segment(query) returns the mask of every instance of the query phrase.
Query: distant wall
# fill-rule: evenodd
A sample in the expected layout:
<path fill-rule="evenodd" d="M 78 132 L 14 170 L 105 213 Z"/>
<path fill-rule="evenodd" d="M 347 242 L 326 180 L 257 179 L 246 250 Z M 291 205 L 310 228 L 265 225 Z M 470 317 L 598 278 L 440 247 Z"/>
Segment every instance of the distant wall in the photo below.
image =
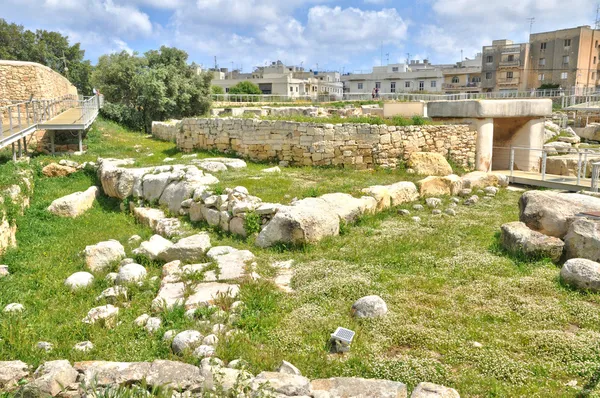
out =
<path fill-rule="evenodd" d="M 49 99 L 69 94 L 77 95 L 77 88 L 70 83 L 66 78 L 48 67 L 37 63 L 28 62 L 0 60 L 0 100 L 27 100 L 33 95 L 35 99 Z"/>
<path fill-rule="evenodd" d="M 253 160 L 284 160 L 296 165 L 318 166 L 323 165 L 341 165 L 358 169 L 372 168 L 376 166 L 387 167 L 396 167 L 399 160 L 406 160 L 411 152 L 424 151 L 441 153 L 460 165 L 468 168 L 475 163 L 476 132 L 466 125 L 432 125 L 399 127 L 386 125 L 302 123 L 296 122 L 232 118 L 190 118 L 172 126 L 169 133 L 165 132 L 166 126 L 161 126 L 161 135 L 167 137 L 175 136 L 178 149 L 189 152 L 196 149 L 215 150 L 223 152 L 232 152 Z"/>
<path fill-rule="evenodd" d="M 421 116 L 421 117 L 425 116 L 425 102 L 405 102 L 401 103 L 383 103 L 383 116 L 386 117 L 400 116 L 405 117 Z"/>

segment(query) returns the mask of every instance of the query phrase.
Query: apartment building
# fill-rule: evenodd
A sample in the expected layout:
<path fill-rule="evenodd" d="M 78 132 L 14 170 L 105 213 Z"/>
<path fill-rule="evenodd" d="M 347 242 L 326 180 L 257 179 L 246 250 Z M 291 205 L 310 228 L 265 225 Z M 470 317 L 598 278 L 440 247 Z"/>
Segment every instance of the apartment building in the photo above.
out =
<path fill-rule="evenodd" d="M 600 58 L 600 30 L 593 29 L 589 26 L 581 26 L 575 28 L 532 34 L 530 38 L 530 66 L 529 89 L 537 88 L 544 84 L 557 85 L 562 88 L 593 89 L 598 85 Z"/>
<path fill-rule="evenodd" d="M 229 71 L 226 67 L 217 71 L 213 70 L 213 79 L 211 84 L 217 86 L 222 87 L 227 94 L 231 87 L 243 81 L 250 81 L 256 84 L 265 95 L 278 95 L 291 97 L 310 96 L 315 98 L 320 95 L 328 95 L 335 98 L 341 98 L 343 93 L 343 86 L 339 72 L 330 72 L 306 71 L 300 67 L 284 65 L 280 60 L 267 66 L 258 67 L 251 73 L 242 73 L 237 70 Z"/>
<path fill-rule="evenodd" d="M 527 90 L 529 86 L 529 74 L 528 70 L 530 53 L 530 47 L 529 43 L 515 43 L 510 40 L 494 40 L 491 46 L 484 46 L 482 52 L 481 87 L 483 92 L 502 91 L 506 92 L 523 91 Z"/>
<path fill-rule="evenodd" d="M 373 67 L 371 73 L 351 73 L 343 75 L 341 79 L 344 85 L 344 92 L 349 93 L 359 93 L 370 94 L 374 89 L 378 89 L 380 94 L 408 93 L 409 92 L 442 92 L 443 78 L 443 74 L 441 68 L 434 67 L 425 59 L 422 64 L 416 60 L 412 60 L 410 64 L 392 64 L 384 66 Z"/>
<path fill-rule="evenodd" d="M 444 78 L 443 91 L 448 94 L 461 93 L 477 93 L 481 92 L 482 54 L 478 53 L 474 59 L 466 59 L 451 66 L 447 66 L 442 68 Z"/>

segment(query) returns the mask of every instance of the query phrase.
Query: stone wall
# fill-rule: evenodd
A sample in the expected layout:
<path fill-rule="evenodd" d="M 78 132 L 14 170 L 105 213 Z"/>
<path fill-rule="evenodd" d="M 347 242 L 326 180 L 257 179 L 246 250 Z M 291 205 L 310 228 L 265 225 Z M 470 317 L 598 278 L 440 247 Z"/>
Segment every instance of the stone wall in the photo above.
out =
<path fill-rule="evenodd" d="M 65 77 L 54 71 L 50 68 L 37 63 L 16 61 L 10 61 L 0 60 L 0 99 L 5 100 L 28 100 L 32 94 L 35 99 L 47 99 L 59 97 L 68 94 L 77 95 L 77 89 Z"/>
<path fill-rule="evenodd" d="M 286 161 L 294 165 L 316 166 L 339 165 L 359 169 L 368 169 L 376 166 L 387 167 L 396 167 L 399 160 L 406 160 L 412 152 L 437 152 L 442 154 L 465 168 L 471 168 L 475 162 L 476 132 L 466 125 L 432 125 L 399 127 L 383 125 L 302 123 L 296 122 L 231 118 L 190 118 L 172 126 L 169 130 L 168 136 L 175 135 L 178 148 L 187 152 L 200 149 L 234 153 L 253 160 L 273 160 Z"/>
<path fill-rule="evenodd" d="M 164 122 L 160 122 L 152 121 L 152 136 L 157 139 L 165 141 L 170 141 L 175 142 L 177 133 L 181 130 L 181 121 L 175 120 L 172 120 Z"/>

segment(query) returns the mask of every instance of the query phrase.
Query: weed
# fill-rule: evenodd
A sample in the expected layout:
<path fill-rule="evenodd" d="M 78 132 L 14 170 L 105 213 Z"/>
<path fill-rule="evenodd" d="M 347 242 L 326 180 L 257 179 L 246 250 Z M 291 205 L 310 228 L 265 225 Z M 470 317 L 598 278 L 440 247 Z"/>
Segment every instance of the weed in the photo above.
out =
<path fill-rule="evenodd" d="M 246 216 L 244 220 L 244 228 L 248 236 L 250 236 L 256 233 L 260 232 L 262 224 L 260 215 L 254 211 L 246 212 Z"/>

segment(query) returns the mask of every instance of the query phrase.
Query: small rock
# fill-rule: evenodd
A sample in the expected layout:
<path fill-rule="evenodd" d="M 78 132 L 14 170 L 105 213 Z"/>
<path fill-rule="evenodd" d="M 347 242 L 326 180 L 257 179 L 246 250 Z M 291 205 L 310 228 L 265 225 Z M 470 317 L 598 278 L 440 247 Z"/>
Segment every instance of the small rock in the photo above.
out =
<path fill-rule="evenodd" d="M 426 382 L 423 382 L 418 384 L 411 394 L 411 398 L 429 398 L 433 397 L 454 398 L 460 398 L 458 392 L 454 389 L 447 387 Z"/>
<path fill-rule="evenodd" d="M 399 211 L 398 209 L 398 214 L 402 216 L 408 216 L 410 215 L 410 211 L 405 209 L 400 209 Z"/>
<path fill-rule="evenodd" d="M 0 278 L 2 278 L 8 276 L 10 274 L 7 265 L 0 265 Z"/>
<path fill-rule="evenodd" d="M 420 223 L 421 222 L 421 218 L 417 216 L 413 216 L 415 217 L 412 217 L 412 220 L 417 223 Z"/>
<path fill-rule="evenodd" d="M 457 197 L 453 197 L 449 199 L 451 200 L 451 201 L 456 204 L 460 203 L 460 199 Z"/>
<path fill-rule="evenodd" d="M 242 359 L 237 359 L 230 361 L 227 366 L 228 368 L 235 369 L 242 369 L 242 368 L 247 366 L 247 362 Z"/>
<path fill-rule="evenodd" d="M 351 310 L 353 315 L 358 318 L 371 318 L 383 316 L 387 313 L 388 310 L 385 301 L 380 297 L 376 295 L 372 295 L 370 296 L 366 296 L 359 299 L 353 304 Z"/>
<path fill-rule="evenodd" d="M 15 313 L 24 311 L 24 307 L 22 304 L 18 303 L 11 303 L 6 306 L 3 311 L 6 313 Z"/>
<path fill-rule="evenodd" d="M 277 166 L 274 167 L 265 169 L 262 170 L 263 173 L 281 173 L 281 169 Z"/>
<path fill-rule="evenodd" d="M 427 206 L 430 208 L 436 208 L 442 204 L 442 200 L 438 198 L 427 198 L 426 201 Z"/>
<path fill-rule="evenodd" d="M 421 211 L 425 208 L 420 204 L 415 204 L 414 206 L 413 204 L 413 209 L 416 211 Z"/>
<path fill-rule="evenodd" d="M 94 346 L 92 342 L 88 341 L 86 341 L 78 343 L 72 348 L 77 351 L 86 352 L 90 351 L 94 349 Z"/>
<path fill-rule="evenodd" d="M 218 338 L 215 334 L 210 334 L 203 339 L 203 345 L 215 346 L 218 342 L 219 339 Z"/>
<path fill-rule="evenodd" d="M 455 210 L 450 208 L 451 209 L 447 209 L 443 212 L 447 215 L 452 216 L 456 216 L 456 212 Z"/>
<path fill-rule="evenodd" d="M 175 336 L 171 345 L 172 349 L 175 354 L 181 354 L 185 351 L 189 350 L 193 350 L 200 345 L 204 337 L 200 332 L 193 330 L 188 330 L 181 332 Z"/>
<path fill-rule="evenodd" d="M 77 168 L 79 167 L 79 163 L 77 162 L 65 159 L 63 159 L 59 161 L 59 165 L 65 166 L 73 168 Z"/>
<path fill-rule="evenodd" d="M 64 177 L 74 173 L 78 170 L 73 167 L 65 165 L 61 165 L 56 163 L 52 163 L 45 166 L 42 170 L 42 175 L 49 177 Z"/>
<path fill-rule="evenodd" d="M 170 330 L 166 332 L 165 332 L 162 339 L 164 341 L 172 341 L 176 335 L 178 333 L 174 330 Z"/>
<path fill-rule="evenodd" d="M 150 317 L 147 321 L 145 328 L 148 332 L 149 333 L 153 333 L 160 329 L 162 322 L 160 318 L 154 317 Z"/>
<path fill-rule="evenodd" d="M 200 366 L 201 368 L 220 367 L 225 367 L 224 362 L 220 359 L 213 356 L 214 357 L 209 357 L 203 358 L 200 362 Z"/>
<path fill-rule="evenodd" d="M 472 193 L 472 189 L 468 188 L 464 188 L 466 189 L 462 189 L 459 193 L 459 196 L 464 198 L 470 196 Z"/>
<path fill-rule="evenodd" d="M 472 195 L 469 199 L 465 200 L 464 204 L 468 206 L 474 205 L 474 204 L 478 203 L 479 199 L 480 198 L 476 195 Z"/>
<path fill-rule="evenodd" d="M 215 348 L 213 346 L 205 345 L 201 345 L 195 349 L 193 353 L 193 355 L 197 358 L 202 358 L 209 357 L 213 356 L 215 352 Z"/>
<path fill-rule="evenodd" d="M 50 352 L 52 351 L 54 346 L 53 345 L 52 343 L 41 341 L 36 344 L 36 348 L 40 350 L 42 350 L 46 352 Z"/>
<path fill-rule="evenodd" d="M 565 385 L 565 386 L 574 388 L 577 387 L 578 383 L 578 381 L 576 380 L 572 380 L 568 382 Z"/>
<path fill-rule="evenodd" d="M 121 285 L 133 283 L 141 281 L 145 279 L 147 275 L 147 271 L 142 265 L 133 263 L 122 266 L 119 270 L 117 278 L 115 282 L 116 284 Z"/>
<path fill-rule="evenodd" d="M 73 291 L 78 289 L 85 288 L 91 285 L 94 281 L 94 277 L 91 273 L 87 272 L 77 272 L 66 278 L 65 285 Z"/>
<path fill-rule="evenodd" d="M 106 274 L 105 280 L 106 280 L 111 283 L 115 283 L 119 273 L 113 272 Z"/>
<path fill-rule="evenodd" d="M 47 361 L 37 369 L 34 374 L 34 380 L 26 386 L 42 393 L 41 395 L 45 397 L 47 393 L 52 396 L 56 396 L 68 386 L 76 382 L 78 373 L 67 360 Z"/>
<path fill-rule="evenodd" d="M 120 309 L 109 304 L 105 306 L 96 307 L 90 310 L 87 315 L 82 321 L 83 323 L 94 324 L 97 322 L 104 322 L 104 326 L 108 328 L 113 328 L 116 324 L 116 319 Z"/>
<path fill-rule="evenodd" d="M 162 162 L 167 163 L 172 162 L 176 160 L 176 159 L 168 157 L 162 160 L 164 161 Z"/>
<path fill-rule="evenodd" d="M 119 301 L 119 299 L 128 300 L 128 292 L 126 287 L 120 286 L 115 286 L 110 288 L 105 289 L 96 299 L 98 301 L 105 300 L 109 303 L 114 304 Z"/>
<path fill-rule="evenodd" d="M 278 372 L 283 373 L 291 374 L 300 376 L 302 375 L 299 369 L 292 364 L 284 360 L 283 360 L 281 364 L 278 369 Z"/>
<path fill-rule="evenodd" d="M 134 324 L 140 327 L 141 327 L 145 326 L 147 322 L 150 318 L 150 315 L 146 314 L 142 314 L 134 320 Z"/>
<path fill-rule="evenodd" d="M 136 261 L 130 258 L 125 258 L 127 259 L 123 259 L 119 264 L 120 267 L 122 267 L 129 264 L 134 264 L 135 262 Z"/>
<path fill-rule="evenodd" d="M 567 284 L 578 289 L 587 290 L 594 292 L 600 292 L 600 264 L 591 260 L 579 258 L 574 258 L 566 261 L 560 272 L 561 279 Z"/>
<path fill-rule="evenodd" d="M 227 328 L 226 325 L 222 324 L 215 324 L 212 328 L 212 332 L 217 335 L 225 332 Z"/>
<path fill-rule="evenodd" d="M 472 343 L 472 346 L 475 348 L 482 348 L 483 346 L 484 345 L 480 343 L 475 341 L 475 342 Z"/>
<path fill-rule="evenodd" d="M 432 209 L 432 215 L 441 215 L 442 213 L 442 211 L 438 209 L 434 209 L 433 211 Z"/>

